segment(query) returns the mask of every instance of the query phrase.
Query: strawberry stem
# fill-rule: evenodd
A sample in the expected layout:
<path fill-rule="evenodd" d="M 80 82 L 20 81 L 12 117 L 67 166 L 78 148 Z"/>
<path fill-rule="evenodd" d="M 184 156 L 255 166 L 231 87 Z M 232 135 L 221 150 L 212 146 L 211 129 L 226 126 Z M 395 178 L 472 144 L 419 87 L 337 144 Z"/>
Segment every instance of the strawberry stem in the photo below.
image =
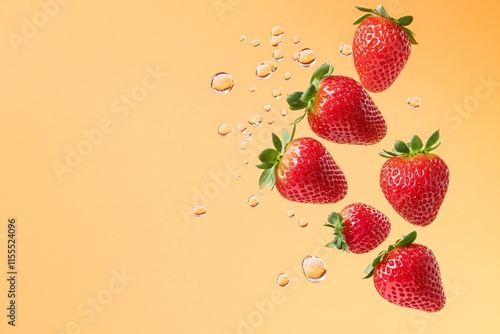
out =
<path fill-rule="evenodd" d="M 334 240 L 326 244 L 325 247 L 332 248 L 336 248 L 340 250 L 344 251 L 348 253 L 349 252 L 349 248 L 346 242 L 344 231 L 344 221 L 341 215 L 336 212 L 332 212 L 328 217 L 328 222 L 323 225 L 334 229 Z"/>
<path fill-rule="evenodd" d="M 424 146 L 422 140 L 416 135 L 413 136 L 410 142 L 406 143 L 400 140 L 396 140 L 394 144 L 394 148 L 390 151 L 384 150 L 378 154 L 381 156 L 387 158 L 391 158 L 397 156 L 406 157 L 410 157 L 420 153 L 428 153 L 434 150 L 439 147 L 440 143 L 438 143 L 440 134 L 438 129 L 431 135 Z"/>

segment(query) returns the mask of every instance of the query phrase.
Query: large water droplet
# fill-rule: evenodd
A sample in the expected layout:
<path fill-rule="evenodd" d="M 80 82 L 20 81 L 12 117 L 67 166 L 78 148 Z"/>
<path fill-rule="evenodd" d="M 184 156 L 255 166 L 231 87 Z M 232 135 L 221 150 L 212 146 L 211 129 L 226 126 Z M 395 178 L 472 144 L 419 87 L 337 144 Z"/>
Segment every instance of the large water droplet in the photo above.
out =
<path fill-rule="evenodd" d="M 292 40 L 292 41 L 294 45 L 298 45 L 300 42 L 300 37 L 298 36 L 294 36 Z"/>
<path fill-rule="evenodd" d="M 272 72 L 275 72 L 278 68 L 277 64 L 272 61 L 266 60 L 268 61 L 264 61 L 264 63 L 268 65 L 271 69 Z"/>
<path fill-rule="evenodd" d="M 253 195 L 249 197 L 248 201 L 248 205 L 253 208 L 255 208 L 259 206 L 260 204 L 260 202 L 257 196 Z"/>
<path fill-rule="evenodd" d="M 307 219 L 302 218 L 302 220 L 301 218 L 298 222 L 298 226 L 303 228 L 307 226 L 308 226 L 308 222 Z"/>
<path fill-rule="evenodd" d="M 280 99 L 282 95 L 282 94 L 281 90 L 277 89 L 275 90 L 273 90 L 272 94 L 273 98 L 278 99 Z"/>
<path fill-rule="evenodd" d="M 258 39 L 253 39 L 252 41 L 252 45 L 255 47 L 259 47 L 261 45 L 261 41 Z"/>
<path fill-rule="evenodd" d="M 287 214 L 289 218 L 293 218 L 295 215 L 296 214 L 294 210 L 288 210 Z"/>
<path fill-rule="evenodd" d="M 271 76 L 272 72 L 273 72 L 271 68 L 268 64 L 263 62 L 258 65 L 256 69 L 256 74 L 257 78 L 262 80 L 266 79 Z"/>
<path fill-rule="evenodd" d="M 260 127 L 261 124 L 263 120 L 263 117 L 259 114 L 250 114 L 248 118 L 248 123 L 253 126 L 256 127 Z"/>
<path fill-rule="evenodd" d="M 246 36 L 244 35 L 240 35 L 239 39 L 241 43 L 242 42 L 245 42 L 246 40 Z"/>
<path fill-rule="evenodd" d="M 274 60 L 279 61 L 283 60 L 284 56 L 284 52 L 281 50 L 276 50 L 273 52 L 273 56 L 272 56 Z"/>
<path fill-rule="evenodd" d="M 272 36 L 274 37 L 271 37 L 270 42 L 271 46 L 275 47 L 279 46 L 282 42 L 281 38 L 276 36 Z"/>
<path fill-rule="evenodd" d="M 407 105 L 412 109 L 418 109 L 420 107 L 421 103 L 421 99 L 419 97 L 411 96 L 413 97 L 409 97 L 407 101 Z"/>
<path fill-rule="evenodd" d="M 350 57 L 352 54 L 352 46 L 348 44 L 343 44 L 345 45 L 341 45 L 339 50 L 340 54 L 344 57 Z"/>
<path fill-rule="evenodd" d="M 289 72 L 285 72 L 283 76 L 283 78 L 287 81 L 288 81 L 292 78 L 292 74 Z"/>
<path fill-rule="evenodd" d="M 234 84 L 233 78 L 228 73 L 224 72 L 219 72 L 212 77 L 210 85 L 212 90 L 216 93 L 219 94 L 226 94 L 233 88 Z"/>
<path fill-rule="evenodd" d="M 276 27 L 273 27 L 271 32 L 272 36 L 281 36 L 284 32 L 283 28 L 279 26 L 274 26 Z"/>
<path fill-rule="evenodd" d="M 309 255 L 303 259 L 302 266 L 304 275 L 307 280 L 313 283 L 321 282 L 325 279 L 327 272 L 326 263 L 325 265 L 324 261 L 315 256 Z"/>
<path fill-rule="evenodd" d="M 294 55 L 293 59 L 299 63 L 302 67 L 306 68 L 311 66 L 315 63 L 316 59 L 316 55 L 315 55 L 314 51 L 308 48 L 306 48 L 301 50 L 298 54 L 298 56 Z"/>
<path fill-rule="evenodd" d="M 288 275 L 284 273 L 280 273 L 277 278 L 277 285 L 280 287 L 284 287 L 288 286 L 288 285 L 290 281 Z"/>
<path fill-rule="evenodd" d="M 233 127 L 228 123 L 223 123 L 219 126 L 218 130 L 218 134 L 225 137 L 233 133 Z"/>
<path fill-rule="evenodd" d="M 193 212 L 196 217 L 202 217 L 206 215 L 206 209 L 203 205 L 199 204 L 194 207 Z"/>

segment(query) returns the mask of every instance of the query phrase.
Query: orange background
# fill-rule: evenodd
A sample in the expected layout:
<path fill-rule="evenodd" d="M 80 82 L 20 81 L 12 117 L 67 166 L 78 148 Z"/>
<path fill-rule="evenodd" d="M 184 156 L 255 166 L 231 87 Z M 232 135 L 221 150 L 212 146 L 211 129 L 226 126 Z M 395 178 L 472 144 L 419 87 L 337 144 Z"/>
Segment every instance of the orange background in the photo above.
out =
<path fill-rule="evenodd" d="M 281 117 L 287 93 L 304 89 L 314 68 L 329 60 L 337 73 L 358 79 L 351 58 L 340 57 L 339 46 L 352 41 L 354 20 L 361 15 L 352 5 L 375 8 L 379 2 L 313 1 L 299 4 L 288 1 L 232 0 L 178 2 L 150 0 L 125 2 L 32 0 L 28 1 L 2 1 L 0 5 L 0 149 L 0 278 L 1 331 L 8 333 L 52 334 L 67 333 L 323 333 L 341 331 L 348 333 L 500 333 L 500 324 L 494 319 L 500 299 L 496 207 L 499 196 L 499 161 L 497 154 L 500 89 L 498 2 L 480 0 L 466 6 L 450 1 L 392 1 L 384 4 L 393 16 L 414 15 L 413 29 L 420 44 L 413 47 L 411 58 L 395 84 L 385 92 L 371 95 L 385 117 L 390 131 L 380 144 L 364 147 L 338 145 L 321 140 L 349 179 L 349 192 L 345 199 L 335 205 L 312 205 L 287 202 L 275 191 L 258 189 L 257 152 L 270 145 L 270 131 L 277 132 L 298 116 L 297 111 Z M 390 148 L 395 139 L 408 140 L 414 132 L 425 138 L 439 127 L 444 142 L 436 152 L 450 165 L 450 189 L 435 223 L 419 229 L 403 221 L 387 203 L 378 186 L 378 174 L 383 161 L 377 154 L 382 148 Z M 432 249 L 439 262 L 449 303 L 439 313 L 427 314 L 389 304 L 377 294 L 371 281 L 360 280 L 364 269 L 380 249 L 416 228 L 419 241 Z M 391 236 L 379 249 L 364 255 L 345 254 L 322 247 L 331 237 L 331 230 L 322 226 L 328 214 L 358 200 L 386 212 L 392 223 Z M 7 326 L 7 218 L 17 217 L 17 327 Z M 274 49 L 269 43 L 271 28 L 278 25 L 285 30 L 280 48 L 286 57 L 267 81 L 258 80 L 253 73 L 258 63 L 270 59 Z M 219 137 L 216 128 L 225 121 L 235 126 L 256 112 L 264 116 L 262 127 L 248 129 L 254 134 L 246 150 L 237 149 L 241 134 Z M 308 254 L 320 256 L 327 264 L 329 274 L 321 284 L 308 283 L 297 268 Z M 217 95 L 209 89 L 210 78 L 220 70 L 232 74 L 235 84 L 229 95 Z M 309 47 L 318 55 L 315 66 L 306 69 L 291 60 L 293 53 Z M 423 105 L 416 111 L 405 106 L 408 96 L 420 96 Z M 287 272 L 292 283 L 284 289 L 276 286 L 276 276 Z M 206 206 L 207 215 L 197 219 L 191 211 L 198 202 Z M 315 136 L 304 121 L 297 130 L 297 136 Z M 257 195 L 262 203 L 255 209 L 246 205 L 249 195 Z M 277 101 L 270 96 L 273 89 L 280 89 L 284 96 Z M 310 221 L 306 228 L 296 226 L 300 217 Z M 80 150 L 84 156 L 68 158 L 72 150 Z M 257 49 L 250 44 L 255 37 L 263 42 Z M 286 71 L 293 73 L 290 82 L 282 78 Z M 293 36 L 300 36 L 300 45 L 291 43 Z M 294 218 L 286 217 L 289 209 L 297 211 Z M 273 108 L 268 114 L 262 109 L 267 103 Z M 238 41 L 241 34 L 248 36 L 245 42 Z"/>

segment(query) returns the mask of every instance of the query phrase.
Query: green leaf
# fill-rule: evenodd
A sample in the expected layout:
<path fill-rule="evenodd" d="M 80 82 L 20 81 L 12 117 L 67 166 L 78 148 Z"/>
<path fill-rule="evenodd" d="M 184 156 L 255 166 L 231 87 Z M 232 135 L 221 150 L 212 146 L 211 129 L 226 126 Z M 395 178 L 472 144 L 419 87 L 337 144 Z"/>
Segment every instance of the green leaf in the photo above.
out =
<path fill-rule="evenodd" d="M 433 148 L 433 147 L 438 141 L 440 136 L 439 129 L 435 131 L 428 139 L 425 146 L 425 151 L 427 151 Z"/>
<path fill-rule="evenodd" d="M 391 17 L 384 7 L 383 6 L 381 3 L 378 7 L 377 5 L 376 12 L 377 12 L 382 16 L 386 18 L 391 18 Z"/>
<path fill-rule="evenodd" d="M 373 267 L 371 263 L 365 270 L 364 273 L 367 275 L 363 277 L 363 279 L 367 279 L 373 276 L 374 272 L 374 268 Z"/>
<path fill-rule="evenodd" d="M 310 84 L 309 86 L 303 94 L 301 95 L 300 100 L 302 102 L 307 104 L 316 94 L 317 90 L 317 88 L 314 84 Z"/>
<path fill-rule="evenodd" d="M 401 153 L 408 154 L 410 153 L 410 151 L 408 147 L 404 142 L 400 140 L 396 140 L 394 147 L 396 151 Z"/>
<path fill-rule="evenodd" d="M 263 162 L 255 166 L 258 168 L 261 169 L 267 169 L 271 168 L 276 165 L 275 164 L 268 162 Z"/>
<path fill-rule="evenodd" d="M 416 230 L 404 236 L 401 240 L 396 243 L 395 247 L 400 247 L 408 245 L 412 243 L 416 240 L 417 234 Z"/>
<path fill-rule="evenodd" d="M 333 72 L 333 66 L 328 62 L 316 69 L 311 78 L 310 83 L 310 84 L 314 84 L 315 80 L 319 81 L 324 78 L 331 75 Z"/>
<path fill-rule="evenodd" d="M 356 20 L 353 24 L 353 25 L 357 25 L 359 24 L 365 19 L 370 16 L 372 16 L 372 14 L 366 14 L 362 16 Z"/>
<path fill-rule="evenodd" d="M 333 225 L 335 226 L 336 224 L 337 226 L 340 221 L 341 217 L 337 212 L 331 212 L 328 217 L 328 222 Z"/>
<path fill-rule="evenodd" d="M 407 36 L 410 43 L 410 44 L 415 45 L 419 44 L 418 43 L 415 38 L 415 34 L 412 31 L 405 27 L 402 27 L 402 29 L 405 33 Z"/>
<path fill-rule="evenodd" d="M 396 21 L 402 26 L 407 26 L 411 24 L 413 20 L 413 16 L 404 16 L 400 18 Z"/>
<path fill-rule="evenodd" d="M 397 155 L 391 152 L 384 150 L 381 152 L 379 152 L 379 155 L 385 158 L 391 158 L 395 156 L 397 156 Z"/>
<path fill-rule="evenodd" d="M 414 135 L 411 140 L 411 151 L 415 153 L 421 151 L 423 147 L 423 144 L 420 138 L 416 135 Z"/>
<path fill-rule="evenodd" d="M 279 155 L 279 152 L 274 149 L 269 148 L 264 150 L 259 154 L 259 156 L 258 157 L 260 161 L 265 162 L 271 163 L 274 165 L 276 162 Z"/>
<path fill-rule="evenodd" d="M 291 141 L 291 137 L 290 134 L 287 129 L 283 129 L 282 132 L 282 141 L 283 147 L 287 147 L 285 146 Z"/>
<path fill-rule="evenodd" d="M 282 147 L 283 149 L 282 143 L 279 137 L 274 133 L 272 133 L 272 138 L 273 144 L 277 151 L 282 153 Z"/>
<path fill-rule="evenodd" d="M 328 242 L 325 246 L 325 247 L 332 248 L 336 248 L 336 243 L 333 241 Z"/>
<path fill-rule="evenodd" d="M 301 97 L 303 94 L 303 92 L 297 91 L 287 96 L 287 102 L 291 110 L 299 110 L 303 109 L 307 107 L 307 103 L 305 103 L 301 101 Z"/>
<path fill-rule="evenodd" d="M 270 184 L 271 188 L 273 188 L 275 184 L 276 180 L 274 172 L 275 172 L 275 167 L 273 166 L 272 168 L 264 170 L 259 179 L 259 185 L 261 189 L 265 187 L 268 184 Z"/>
<path fill-rule="evenodd" d="M 374 13 L 376 12 L 372 9 L 362 7 L 358 6 L 353 6 L 357 9 L 363 12 Z"/>

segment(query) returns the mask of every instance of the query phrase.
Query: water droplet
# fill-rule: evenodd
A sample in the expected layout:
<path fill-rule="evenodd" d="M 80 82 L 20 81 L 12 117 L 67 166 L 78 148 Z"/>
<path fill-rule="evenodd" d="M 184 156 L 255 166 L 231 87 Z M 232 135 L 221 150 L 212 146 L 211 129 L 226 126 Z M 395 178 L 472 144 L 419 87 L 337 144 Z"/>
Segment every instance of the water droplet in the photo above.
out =
<path fill-rule="evenodd" d="M 298 225 L 298 226 L 303 228 L 307 226 L 308 226 L 308 221 L 305 219 L 303 218 L 299 220 Z"/>
<path fill-rule="evenodd" d="M 348 44 L 345 44 L 340 46 L 340 51 L 339 49 L 340 54 L 344 57 L 348 57 L 352 55 L 352 46 Z"/>
<path fill-rule="evenodd" d="M 266 63 L 263 62 L 258 65 L 256 69 L 256 74 L 257 78 L 262 80 L 266 79 L 271 76 L 272 72 L 272 70 L 270 66 Z"/>
<path fill-rule="evenodd" d="M 251 114 L 248 118 L 248 123 L 253 126 L 255 127 L 259 127 L 261 124 L 263 120 L 263 117 L 259 114 Z"/>
<path fill-rule="evenodd" d="M 298 57 L 295 56 L 295 54 L 293 59 L 299 63 L 302 67 L 306 68 L 311 66 L 315 63 L 316 59 L 316 55 L 315 55 L 314 51 L 308 48 L 304 48 L 306 49 L 302 49 L 298 54 Z"/>
<path fill-rule="evenodd" d="M 272 61 L 266 60 L 268 61 L 264 61 L 264 63 L 268 65 L 271 69 L 272 72 L 275 72 L 278 68 L 277 64 Z"/>
<path fill-rule="evenodd" d="M 243 133 L 247 130 L 247 126 L 243 123 L 242 122 L 238 123 L 238 129 L 239 133 Z"/>
<path fill-rule="evenodd" d="M 243 165 L 247 166 L 249 163 L 248 161 L 243 161 Z"/>
<path fill-rule="evenodd" d="M 327 273 L 326 263 L 325 265 L 324 261 L 315 256 L 309 255 L 304 258 L 302 264 L 303 272 L 306 279 L 311 282 L 314 283 L 322 282 L 325 278 Z"/>
<path fill-rule="evenodd" d="M 288 285 L 290 281 L 288 275 L 284 273 L 280 273 L 277 278 L 277 284 L 280 288 L 281 287 L 285 288 L 284 287 L 288 286 Z"/>
<path fill-rule="evenodd" d="M 244 139 L 248 141 L 251 140 L 252 136 L 253 138 L 253 134 L 249 132 L 250 133 L 245 134 Z"/>
<path fill-rule="evenodd" d="M 194 207 L 193 212 L 196 217 L 202 217 L 206 215 L 206 209 L 203 205 L 199 204 Z"/>
<path fill-rule="evenodd" d="M 281 38 L 276 36 L 272 36 L 270 40 L 270 44 L 274 47 L 275 47 L 279 46 L 282 42 Z"/>
<path fill-rule="evenodd" d="M 255 92 L 256 91 L 256 87 L 252 86 L 251 86 L 249 90 L 251 91 L 249 92 Z"/>
<path fill-rule="evenodd" d="M 253 39 L 252 41 L 252 45 L 255 47 L 259 47 L 261 45 L 261 41 L 258 39 Z"/>
<path fill-rule="evenodd" d="M 218 134 L 225 137 L 233 133 L 233 127 L 228 123 L 223 123 L 219 126 L 218 130 Z"/>
<path fill-rule="evenodd" d="M 274 90 L 273 90 L 272 94 L 273 98 L 278 99 L 280 99 L 282 95 L 282 92 L 278 89 Z"/>
<path fill-rule="evenodd" d="M 228 73 L 224 72 L 219 72 L 212 77 L 210 85 L 212 90 L 216 93 L 219 94 L 226 94 L 233 88 L 234 84 L 233 78 Z"/>
<path fill-rule="evenodd" d="M 235 175 L 236 180 L 240 180 L 241 178 L 241 176 L 239 175 Z"/>
<path fill-rule="evenodd" d="M 295 52 L 294 54 L 293 52 L 292 59 L 292 60 L 297 61 L 299 60 L 300 56 L 299 52 Z"/>
<path fill-rule="evenodd" d="M 419 108 L 421 103 L 421 99 L 418 97 L 411 96 L 413 97 L 409 97 L 407 101 L 408 106 L 412 109 L 417 109 Z"/>
<path fill-rule="evenodd" d="M 240 150 L 245 150 L 247 149 L 249 145 L 247 140 L 241 139 L 238 142 L 238 146 Z"/>
<path fill-rule="evenodd" d="M 273 54 L 272 58 L 277 61 L 281 61 L 284 57 L 284 52 L 281 50 L 275 50 L 273 53 Z"/>
<path fill-rule="evenodd" d="M 240 35 L 239 39 L 241 43 L 242 42 L 245 42 L 246 40 L 246 36 L 244 35 Z"/>
<path fill-rule="evenodd" d="M 293 218 L 295 215 L 295 211 L 293 210 L 288 210 L 287 214 L 289 218 Z"/>
<path fill-rule="evenodd" d="M 248 205 L 253 208 L 258 207 L 260 204 L 260 202 L 257 196 L 253 195 L 249 197 L 248 201 Z"/>
<path fill-rule="evenodd" d="M 284 108 L 281 112 L 282 117 L 283 116 L 287 116 L 288 115 L 288 111 L 285 109 Z"/>
<path fill-rule="evenodd" d="M 263 108 L 263 109 L 265 112 L 269 112 L 271 110 L 271 106 L 269 105 L 265 105 Z"/>
<path fill-rule="evenodd" d="M 275 119 L 272 118 L 268 120 L 268 124 L 270 125 L 274 124 L 275 120 Z"/>
<path fill-rule="evenodd" d="M 298 36 L 294 36 L 292 40 L 292 41 L 294 45 L 298 45 L 300 42 L 300 37 Z"/>
<path fill-rule="evenodd" d="M 284 32 L 283 28 L 279 26 L 276 26 L 272 28 L 272 36 L 282 36 L 280 35 L 284 34 Z"/>
<path fill-rule="evenodd" d="M 288 81 L 292 78 L 292 74 L 290 72 L 286 72 L 285 74 L 284 72 L 283 78 L 287 81 Z"/>
<path fill-rule="evenodd" d="M 260 197 L 263 197 L 264 195 L 261 191 L 259 194 Z"/>

